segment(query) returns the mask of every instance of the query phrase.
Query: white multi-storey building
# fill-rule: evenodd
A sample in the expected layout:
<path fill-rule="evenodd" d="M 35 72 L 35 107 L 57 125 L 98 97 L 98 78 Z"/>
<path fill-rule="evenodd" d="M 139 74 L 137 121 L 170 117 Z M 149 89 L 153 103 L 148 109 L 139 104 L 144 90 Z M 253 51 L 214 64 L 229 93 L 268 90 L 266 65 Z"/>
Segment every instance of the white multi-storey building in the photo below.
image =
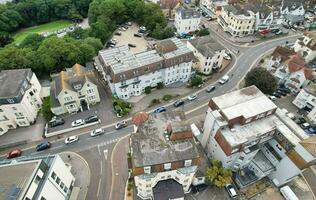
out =
<path fill-rule="evenodd" d="M 308 63 L 312 61 L 316 56 L 316 34 L 312 32 L 305 32 L 303 35 L 303 37 L 298 38 L 294 45 L 294 51 L 300 53 L 301 56 L 305 59 L 306 63 Z"/>
<path fill-rule="evenodd" d="M 29 69 L 18 69 L 16 70 L 4 70 L 0 72 L 0 135 L 6 133 L 9 129 L 13 129 L 19 126 L 28 126 L 36 121 L 37 114 L 42 104 L 42 101 L 40 97 L 41 86 L 35 74 Z"/>
<path fill-rule="evenodd" d="M 236 172 L 235 181 L 239 187 L 244 187 L 252 183 L 265 177 L 269 177 L 278 187 L 290 181 L 315 161 L 315 153 L 304 147 L 304 140 L 308 138 L 302 129 L 281 110 L 266 96 L 255 86 L 251 86 L 246 88 L 228 93 L 211 99 L 209 103 L 209 108 L 206 115 L 201 143 L 205 149 L 209 158 L 219 160 L 223 163 L 223 166 L 231 169 Z"/>
<path fill-rule="evenodd" d="M 27 158 L 4 162 L 0 164 L 0 186 L 1 184 L 0 196 L 4 199 L 29 200 L 68 200 L 71 194 L 75 179 L 71 172 L 71 166 L 65 164 L 63 160 L 57 155 L 37 159 L 35 158 Z"/>
<path fill-rule="evenodd" d="M 200 72 L 207 75 L 211 73 L 214 68 L 214 70 L 218 70 L 222 67 L 224 56 L 225 58 L 226 52 L 225 54 L 225 49 L 222 45 L 217 42 L 210 36 L 206 36 L 204 37 L 198 38 L 188 41 L 187 40 L 187 44 L 188 48 L 192 50 L 195 56 L 199 61 L 198 65 L 196 66 L 199 72 Z"/>
<path fill-rule="evenodd" d="M 256 18 L 253 12 L 246 10 L 245 10 L 239 5 L 228 5 L 223 7 L 221 14 L 218 18 L 217 20 L 219 25 L 223 28 L 224 31 L 228 32 L 234 37 L 241 37 L 249 35 L 251 35 L 254 33 L 255 29 Z"/>
<path fill-rule="evenodd" d="M 197 170 L 201 163 L 199 154 L 190 125 L 185 118 L 184 112 L 180 111 L 168 111 L 168 112 L 149 115 L 145 113 L 138 113 L 146 116 L 140 117 L 141 121 L 137 119 L 133 118 L 133 122 L 137 125 L 135 133 L 132 133 L 130 139 L 130 152 L 131 172 L 134 179 L 137 190 L 137 195 L 143 199 L 175 199 L 179 200 L 184 199 L 184 193 L 190 192 L 190 186 L 194 179 Z"/>
<path fill-rule="evenodd" d="M 210 17 L 215 18 L 217 18 L 221 13 L 223 5 L 224 6 L 228 5 L 228 0 L 201 0 L 200 2 L 200 6 L 203 11 L 207 13 Z"/>
<path fill-rule="evenodd" d="M 201 22 L 201 17 L 200 13 L 192 9 L 188 9 L 181 7 L 179 8 L 178 8 L 175 14 L 175 22 L 174 24 L 177 30 L 177 33 L 181 35 L 182 34 L 186 34 L 190 32 L 193 32 L 199 28 L 200 20 Z"/>
<path fill-rule="evenodd" d="M 146 87 L 155 87 L 158 83 L 162 83 L 165 85 L 169 85 L 173 83 L 185 83 L 189 80 L 191 73 L 192 61 L 194 57 L 193 52 L 187 48 L 185 44 L 177 38 L 172 38 L 157 42 L 155 49 L 135 54 L 131 52 L 128 46 L 121 46 L 113 49 L 103 50 L 99 52 L 99 59 L 102 64 L 107 75 L 104 78 L 108 83 L 113 95 L 114 95 L 122 99 L 127 99 L 133 96 L 137 96 L 142 95 Z"/>
<path fill-rule="evenodd" d="M 100 102 L 100 98 L 97 85 L 97 81 L 93 69 L 88 69 L 76 63 L 72 68 L 66 69 L 66 71 L 62 71 L 57 75 L 52 77 L 53 80 L 51 84 L 51 96 L 50 96 L 52 104 L 51 107 L 51 111 L 56 115 L 60 115 L 66 113 L 75 113 L 84 110 L 84 106 L 88 110 L 92 104 L 93 105 Z"/>

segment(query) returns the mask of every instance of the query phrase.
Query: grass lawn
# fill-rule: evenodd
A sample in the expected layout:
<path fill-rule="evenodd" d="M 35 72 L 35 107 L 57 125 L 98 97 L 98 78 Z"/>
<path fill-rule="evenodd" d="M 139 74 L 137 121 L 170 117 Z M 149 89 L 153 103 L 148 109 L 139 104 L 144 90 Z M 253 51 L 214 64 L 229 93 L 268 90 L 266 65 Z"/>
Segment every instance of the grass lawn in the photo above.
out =
<path fill-rule="evenodd" d="M 16 44 L 22 42 L 28 34 L 33 33 L 37 33 L 39 34 L 45 32 L 50 32 L 67 27 L 73 24 L 74 23 L 66 20 L 58 20 L 60 21 L 56 21 L 44 24 L 37 26 L 27 28 L 19 30 L 14 36 L 14 44 Z"/>

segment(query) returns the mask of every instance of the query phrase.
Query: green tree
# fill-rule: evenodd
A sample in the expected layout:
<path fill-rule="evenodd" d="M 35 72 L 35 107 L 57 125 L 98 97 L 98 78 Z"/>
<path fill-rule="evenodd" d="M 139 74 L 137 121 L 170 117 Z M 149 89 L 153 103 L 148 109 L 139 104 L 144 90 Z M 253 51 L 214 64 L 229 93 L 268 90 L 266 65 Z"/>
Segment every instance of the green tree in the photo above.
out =
<path fill-rule="evenodd" d="M 221 162 L 217 160 L 213 160 L 210 168 L 208 168 L 205 175 L 206 179 L 206 181 L 210 184 L 220 188 L 224 187 L 225 185 L 231 182 L 232 172 L 230 169 L 224 169 Z"/>
<path fill-rule="evenodd" d="M 47 122 L 51 120 L 54 115 L 51 111 L 51 108 L 50 97 L 45 97 L 43 101 L 42 108 L 41 107 L 41 112 L 44 118 Z"/>
<path fill-rule="evenodd" d="M 248 86 L 254 85 L 264 93 L 267 94 L 272 94 L 277 88 L 278 83 L 277 79 L 264 68 L 260 67 L 256 67 L 254 68 L 248 72 L 245 78 L 245 84 L 246 88 Z"/>
<path fill-rule="evenodd" d="M 197 30 L 197 35 L 200 36 L 205 36 L 210 34 L 209 30 L 207 28 L 203 28 L 205 29 L 202 29 L 198 31 Z"/>
<path fill-rule="evenodd" d="M 155 28 L 151 33 L 150 36 L 156 39 L 163 40 L 161 39 L 166 39 L 174 36 L 174 29 L 172 27 L 168 27 L 162 28 L 163 27 L 159 24 L 157 24 Z"/>
<path fill-rule="evenodd" d="M 73 31 L 67 33 L 67 36 L 71 37 L 75 39 L 84 39 L 88 37 L 89 37 L 89 30 L 85 30 L 79 27 L 80 28 L 77 28 Z"/>
<path fill-rule="evenodd" d="M 164 83 L 163 82 L 159 82 L 158 84 L 157 82 L 157 89 L 161 89 L 164 88 Z"/>
<path fill-rule="evenodd" d="M 190 80 L 191 85 L 192 87 L 197 86 L 203 83 L 202 77 L 198 75 L 194 75 Z"/>
<path fill-rule="evenodd" d="M 150 94 L 151 92 L 151 88 L 152 87 L 149 86 L 145 87 L 145 92 L 144 90 L 145 94 Z"/>
<path fill-rule="evenodd" d="M 16 47 L 11 46 L 11 47 L 4 48 L 0 50 L 0 61 L 1 59 L 0 66 L 0 70 L 11 69 L 27 68 L 31 68 L 32 66 L 32 59 L 31 59 L 33 51 L 29 48 L 26 48 L 20 49 Z"/>
<path fill-rule="evenodd" d="M 12 36 L 8 33 L 6 32 L 2 32 L 4 31 L 0 32 L 0 47 L 3 47 L 8 44 L 12 42 L 13 40 Z"/>
<path fill-rule="evenodd" d="M 85 43 L 93 47 L 94 49 L 94 55 L 97 55 L 98 51 L 102 49 L 103 46 L 101 40 L 96 38 L 90 37 L 84 39 L 84 43 Z"/>
<path fill-rule="evenodd" d="M 41 43 L 45 38 L 45 37 L 35 33 L 31 34 L 30 34 L 20 43 L 19 48 L 23 48 L 28 47 L 32 49 L 33 50 L 37 50 L 39 47 Z"/>

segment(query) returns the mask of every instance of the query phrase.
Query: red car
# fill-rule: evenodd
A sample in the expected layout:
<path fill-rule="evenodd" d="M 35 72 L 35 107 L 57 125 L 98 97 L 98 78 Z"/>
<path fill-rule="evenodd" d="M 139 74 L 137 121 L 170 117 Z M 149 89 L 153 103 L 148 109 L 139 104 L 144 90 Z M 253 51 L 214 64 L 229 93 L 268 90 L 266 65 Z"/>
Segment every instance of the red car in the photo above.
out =
<path fill-rule="evenodd" d="M 18 149 L 14 149 L 12 150 L 7 153 L 7 157 L 8 159 L 13 158 L 14 158 L 18 157 L 22 155 L 22 150 Z"/>
<path fill-rule="evenodd" d="M 265 29 L 258 31 L 262 34 L 266 34 L 270 32 L 270 30 L 268 29 Z"/>

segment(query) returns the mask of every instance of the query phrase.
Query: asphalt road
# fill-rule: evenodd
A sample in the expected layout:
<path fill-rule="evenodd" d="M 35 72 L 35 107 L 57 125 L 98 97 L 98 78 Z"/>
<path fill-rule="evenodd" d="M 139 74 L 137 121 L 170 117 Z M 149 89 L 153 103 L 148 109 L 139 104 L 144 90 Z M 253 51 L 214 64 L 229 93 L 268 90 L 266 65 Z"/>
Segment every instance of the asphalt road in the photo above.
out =
<path fill-rule="evenodd" d="M 52 146 L 50 149 L 40 152 L 35 151 L 34 147 L 30 147 L 25 150 L 23 156 L 36 156 L 59 153 L 65 151 L 73 151 L 82 155 L 87 161 L 90 167 L 91 173 L 91 184 L 88 191 L 87 199 L 108 199 L 108 195 L 111 188 L 111 168 L 108 159 L 111 155 L 114 144 L 121 138 L 132 132 L 132 125 L 118 131 L 114 129 L 113 125 L 104 125 L 106 134 L 95 137 L 90 137 L 90 130 L 92 129 L 99 128 L 100 124 L 96 126 L 82 129 L 71 133 L 68 133 L 67 136 L 80 134 L 79 142 L 65 146 L 63 138 L 52 141 Z M 250 47 L 242 47 L 234 45 L 229 42 L 224 40 L 218 35 L 214 34 L 223 45 L 232 51 L 233 54 L 236 58 L 236 62 L 231 70 L 227 73 L 231 78 L 226 84 L 222 85 L 215 83 L 217 89 L 211 93 L 206 93 L 205 88 L 197 92 L 198 98 L 193 101 L 186 100 L 184 106 L 178 108 L 174 108 L 171 102 L 166 105 L 167 109 L 183 109 L 189 117 L 204 113 L 206 110 L 206 105 L 210 98 L 226 93 L 236 88 L 236 87 L 249 70 L 252 65 L 265 53 L 279 45 L 285 45 L 285 41 L 294 42 L 298 36 L 293 36 L 269 41 Z M 240 54 L 234 54 L 239 50 Z"/>

